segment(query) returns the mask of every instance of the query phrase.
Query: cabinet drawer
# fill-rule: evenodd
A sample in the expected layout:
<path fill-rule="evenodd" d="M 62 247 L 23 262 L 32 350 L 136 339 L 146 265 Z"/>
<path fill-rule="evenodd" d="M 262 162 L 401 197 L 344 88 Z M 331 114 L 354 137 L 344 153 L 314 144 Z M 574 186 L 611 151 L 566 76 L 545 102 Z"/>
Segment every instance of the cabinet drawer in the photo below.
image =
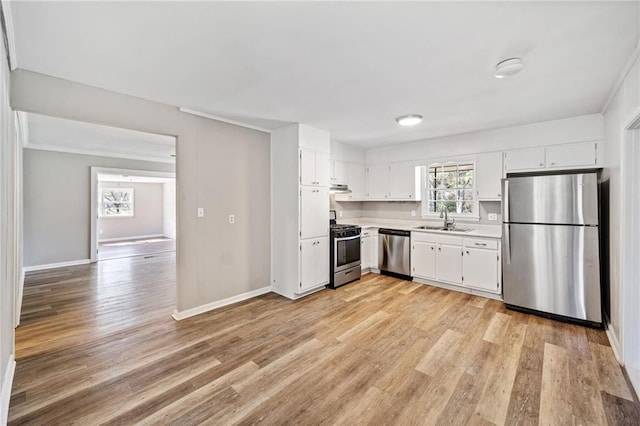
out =
<path fill-rule="evenodd" d="M 498 249 L 498 241 L 495 239 L 478 239 L 464 238 L 464 246 L 470 248 L 480 248 L 496 250 Z"/>

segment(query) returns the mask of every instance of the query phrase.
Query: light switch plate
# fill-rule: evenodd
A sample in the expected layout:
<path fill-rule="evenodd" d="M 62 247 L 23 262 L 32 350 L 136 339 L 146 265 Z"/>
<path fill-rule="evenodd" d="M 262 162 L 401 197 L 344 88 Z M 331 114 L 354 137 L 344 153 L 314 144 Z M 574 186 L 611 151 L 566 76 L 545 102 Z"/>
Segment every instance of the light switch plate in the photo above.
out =
<path fill-rule="evenodd" d="M 343 213 L 341 209 L 339 212 L 339 217 L 343 217 Z"/>
<path fill-rule="evenodd" d="M 231 214 L 229 216 L 229 222 L 230 224 L 234 224 L 235 222 L 235 215 Z"/>
<path fill-rule="evenodd" d="M 205 208 L 198 208 L 197 211 L 197 217 L 200 218 L 204 217 L 205 216 L 204 209 Z"/>
<path fill-rule="evenodd" d="M 411 211 L 411 216 L 414 217 L 416 216 L 416 211 L 414 210 Z"/>
<path fill-rule="evenodd" d="M 497 221 L 497 214 L 495 213 L 489 213 L 488 216 L 488 220 L 491 221 Z"/>

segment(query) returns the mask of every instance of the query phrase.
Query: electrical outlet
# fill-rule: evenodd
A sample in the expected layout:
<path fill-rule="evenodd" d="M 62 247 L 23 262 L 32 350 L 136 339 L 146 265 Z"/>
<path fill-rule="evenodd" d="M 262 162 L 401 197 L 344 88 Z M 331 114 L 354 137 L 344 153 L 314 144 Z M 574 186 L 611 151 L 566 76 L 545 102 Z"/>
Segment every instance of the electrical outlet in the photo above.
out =
<path fill-rule="evenodd" d="M 198 208 L 197 211 L 197 217 L 199 218 L 203 218 L 205 216 L 204 209 L 205 208 Z"/>
<path fill-rule="evenodd" d="M 235 215 L 231 214 L 229 216 L 229 222 L 230 224 L 234 224 L 235 222 Z"/>
<path fill-rule="evenodd" d="M 103 229 L 100 229 L 99 231 L 99 235 L 100 233 L 102 235 L 103 233 Z"/>
<path fill-rule="evenodd" d="M 340 210 L 339 213 L 339 217 L 343 217 L 343 211 Z"/>
<path fill-rule="evenodd" d="M 411 216 L 414 217 L 416 216 L 416 211 L 414 210 L 411 211 Z"/>
<path fill-rule="evenodd" d="M 488 220 L 491 221 L 497 221 L 497 214 L 495 213 L 489 213 L 488 216 Z"/>

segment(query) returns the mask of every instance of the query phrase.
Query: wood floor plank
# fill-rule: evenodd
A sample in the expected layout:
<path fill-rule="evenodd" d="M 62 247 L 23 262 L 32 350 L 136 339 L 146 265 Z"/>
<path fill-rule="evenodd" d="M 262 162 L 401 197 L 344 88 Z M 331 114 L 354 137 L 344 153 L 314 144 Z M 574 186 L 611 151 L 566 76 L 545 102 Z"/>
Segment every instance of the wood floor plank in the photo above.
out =
<path fill-rule="evenodd" d="M 630 401 L 634 400 L 632 392 L 629 388 L 620 366 L 617 362 L 613 353 L 610 348 L 591 341 L 590 346 L 599 380 L 600 390 L 623 399 Z"/>
<path fill-rule="evenodd" d="M 574 419 L 571 406 L 570 397 L 571 392 L 568 366 L 569 360 L 567 350 L 558 346 L 547 343 L 544 348 L 543 369 L 541 383 L 539 418 L 539 422 L 544 425 L 561 424 L 574 424 Z"/>
<path fill-rule="evenodd" d="M 275 294 L 267 294 L 178 322 L 169 317 L 175 305 L 175 254 L 164 253 L 152 258 L 137 257 L 26 274 L 22 325 L 16 331 L 17 364 L 9 410 L 9 424 L 181 424 L 531 424 L 570 419 L 577 424 L 638 424 L 638 402 L 625 398 L 632 395 L 603 332 L 507 310 L 502 302 L 374 274 L 335 290 L 324 290 L 294 302 Z M 568 380 L 569 392 L 561 393 Z"/>

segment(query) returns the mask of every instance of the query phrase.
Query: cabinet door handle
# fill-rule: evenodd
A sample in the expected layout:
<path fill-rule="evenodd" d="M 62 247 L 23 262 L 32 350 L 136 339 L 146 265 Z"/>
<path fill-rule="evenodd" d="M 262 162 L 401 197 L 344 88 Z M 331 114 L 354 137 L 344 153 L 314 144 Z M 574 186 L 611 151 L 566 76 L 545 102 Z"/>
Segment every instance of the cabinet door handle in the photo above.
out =
<path fill-rule="evenodd" d="M 438 250 L 441 251 L 441 247 L 439 247 Z"/>
<path fill-rule="evenodd" d="M 539 163 L 540 166 L 544 166 L 544 163 Z"/>
<path fill-rule="evenodd" d="M 431 248 L 432 252 L 434 249 L 433 245 Z"/>
<path fill-rule="evenodd" d="M 478 242 L 474 243 L 475 245 L 480 246 L 485 246 L 488 244 L 484 243 L 476 243 Z"/>
<path fill-rule="evenodd" d="M 470 255 L 470 253 L 467 249 L 466 254 L 469 255 Z"/>
<path fill-rule="evenodd" d="M 556 164 L 555 162 L 551 162 L 550 165 L 552 165 L 552 166 Z"/>

